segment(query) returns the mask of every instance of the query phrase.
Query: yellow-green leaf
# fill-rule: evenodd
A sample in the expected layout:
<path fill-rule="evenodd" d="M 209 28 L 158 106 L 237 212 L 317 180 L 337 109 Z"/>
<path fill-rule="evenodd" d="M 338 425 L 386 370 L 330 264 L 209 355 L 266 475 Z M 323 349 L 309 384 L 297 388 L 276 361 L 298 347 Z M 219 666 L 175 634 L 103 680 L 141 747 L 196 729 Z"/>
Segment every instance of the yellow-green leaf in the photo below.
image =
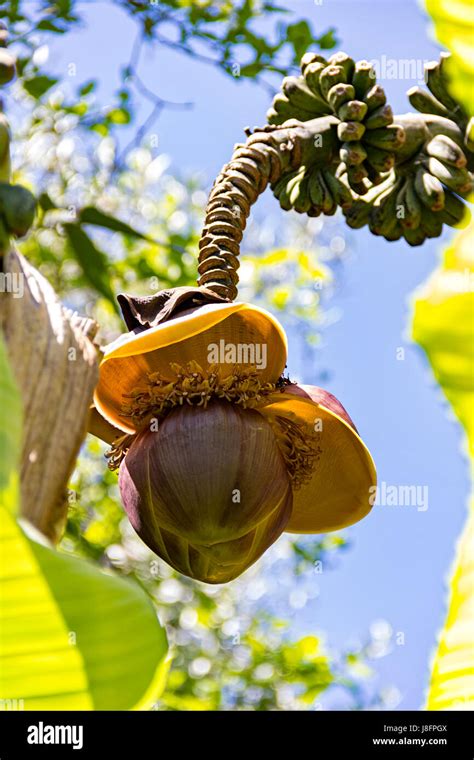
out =
<path fill-rule="evenodd" d="M 0 399 L 3 405 L 0 420 L 0 704 L 28 710 L 58 709 L 139 709 L 151 706 L 163 689 L 167 666 L 167 641 L 151 603 L 141 588 L 126 580 L 101 571 L 92 564 L 61 553 L 26 536 L 14 517 L 19 495 L 17 469 L 21 438 L 20 400 L 7 359 L 3 338 L 0 331 Z"/>
<path fill-rule="evenodd" d="M 450 584 L 450 597 L 447 617 L 440 637 L 436 654 L 434 659 L 427 701 L 427 709 L 434 710 L 456 709 L 469 710 L 474 709 L 474 504 L 472 501 L 469 516 L 458 546 Z"/>
<path fill-rule="evenodd" d="M 427 353 L 436 378 L 468 435 L 470 450 L 474 456 L 474 246 L 474 222 L 457 235 L 452 245 L 445 251 L 443 263 L 415 295 L 415 307 L 413 325 L 413 338 Z"/>
<path fill-rule="evenodd" d="M 458 234 L 451 247 L 445 251 L 443 263 L 416 295 L 413 324 L 413 337 L 424 349 L 432 366 L 434 374 L 466 432 L 471 458 L 474 451 L 474 223 Z M 433 666 L 427 701 L 427 709 L 473 709 L 474 702 L 474 501 L 466 527 L 461 538 L 451 578 L 447 619 L 439 640 Z"/>
<path fill-rule="evenodd" d="M 452 57 L 447 63 L 447 70 L 451 77 L 451 90 L 455 98 L 461 102 L 470 116 L 474 115 L 474 102 L 472 92 L 472 85 L 474 73 L 474 57 L 473 53 L 474 39 L 474 5 L 472 0 L 426 0 L 426 7 L 434 22 L 436 38 L 452 53 Z"/>

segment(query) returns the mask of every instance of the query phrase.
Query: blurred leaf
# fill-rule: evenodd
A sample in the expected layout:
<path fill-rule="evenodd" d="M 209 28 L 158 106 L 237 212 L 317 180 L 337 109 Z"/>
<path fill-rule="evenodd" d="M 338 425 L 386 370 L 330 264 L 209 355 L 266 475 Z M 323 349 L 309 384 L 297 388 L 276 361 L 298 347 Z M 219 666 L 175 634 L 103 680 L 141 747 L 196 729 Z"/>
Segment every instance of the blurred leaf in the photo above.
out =
<path fill-rule="evenodd" d="M 322 50 L 334 48 L 337 44 L 336 31 L 333 27 L 317 39 L 315 40 L 319 46 Z"/>
<path fill-rule="evenodd" d="M 41 98 L 48 90 L 58 82 L 58 78 L 54 78 L 44 75 L 40 75 L 23 81 L 23 87 L 31 96 L 37 99 Z"/>
<path fill-rule="evenodd" d="M 254 77 L 262 71 L 265 67 L 264 63 L 255 62 L 244 66 L 240 68 L 239 74 L 243 77 Z"/>
<path fill-rule="evenodd" d="M 459 234 L 445 253 L 443 263 L 416 294 L 413 324 L 413 337 L 425 350 L 436 378 L 467 434 L 471 459 L 474 455 L 474 291 L 472 285 L 474 278 L 474 222 Z M 474 501 L 471 501 L 471 511 L 459 545 L 451 579 L 448 615 L 441 635 L 432 673 L 427 705 L 429 710 L 456 709 L 474 709 L 474 663 L 472 643 L 472 622 L 474 618 Z"/>
<path fill-rule="evenodd" d="M 453 96 L 463 104 L 468 114 L 474 116 L 474 104 L 472 86 L 474 74 L 474 6 L 471 0 L 456 0 L 456 2 L 449 2 L 445 0 L 426 0 L 426 7 L 434 22 L 436 37 L 452 53 L 452 57 L 447 63 L 447 70 L 452 79 L 451 84 Z"/>
<path fill-rule="evenodd" d="M 474 222 L 468 227 L 459 233 L 444 255 L 444 262 L 431 276 L 415 295 L 415 308 L 413 322 L 413 338 L 426 352 L 438 382 L 468 435 L 471 455 L 474 455 L 474 292 L 473 288 L 474 274 Z"/>
<path fill-rule="evenodd" d="M 167 643 L 150 601 L 139 587 L 126 580 L 103 573 L 89 562 L 61 554 L 26 537 L 10 514 L 2 507 L 0 566 L 0 699 L 24 699 L 24 710 L 105 709 L 140 709 L 151 706 L 163 688 L 167 665 L 166 661 Z"/>
<path fill-rule="evenodd" d="M 79 219 L 81 223 L 94 225 L 127 235 L 136 238 L 144 240 L 148 242 L 153 242 L 151 238 L 141 233 L 133 228 L 129 225 L 103 212 L 92 206 L 89 206 L 82 209 L 79 214 Z"/>
<path fill-rule="evenodd" d="M 96 88 L 97 84 L 96 80 L 91 80 L 82 86 L 79 90 L 79 94 L 84 97 L 85 96 L 89 94 Z"/>
<path fill-rule="evenodd" d="M 38 198 L 38 202 L 42 210 L 46 212 L 57 208 L 57 207 L 46 192 L 42 192 Z"/>
<path fill-rule="evenodd" d="M 66 223 L 63 226 L 72 250 L 83 271 L 87 281 L 93 287 L 107 299 L 113 306 L 118 314 L 118 306 L 109 282 L 110 272 L 109 262 L 107 257 L 102 251 L 97 248 L 89 237 L 79 225 L 71 223 Z"/>
<path fill-rule="evenodd" d="M 299 60 L 311 45 L 313 41 L 313 36 L 311 30 L 307 21 L 301 20 L 303 21 L 288 25 L 286 31 L 288 41 L 292 44 L 295 54 L 295 58 Z"/>
<path fill-rule="evenodd" d="M 106 114 L 111 123 L 118 125 L 128 124 L 131 120 L 131 116 L 129 111 L 123 107 L 113 109 Z"/>
<path fill-rule="evenodd" d="M 466 432 L 472 467 L 474 458 L 474 222 L 458 234 L 451 246 L 446 250 L 443 263 L 416 296 L 413 325 L 413 337 L 426 351 L 436 378 Z M 474 499 L 471 499 L 469 516 L 458 546 L 450 583 L 448 613 L 439 641 L 433 665 L 427 701 L 427 709 L 474 709 L 474 661 L 472 643 L 472 625 L 474 618 Z M 447 62 L 453 95 L 462 102 L 469 114 L 473 115 L 472 76 L 474 72 L 474 7 L 470 0 L 458 0 L 455 4 L 439 0 L 427 0 L 427 8 L 434 21 L 438 39 L 451 50 L 452 56 Z"/>
<path fill-rule="evenodd" d="M 37 25 L 36 28 L 39 30 L 48 31 L 52 33 L 61 34 L 65 33 L 66 29 L 58 26 L 51 21 L 46 19 L 42 19 Z"/>

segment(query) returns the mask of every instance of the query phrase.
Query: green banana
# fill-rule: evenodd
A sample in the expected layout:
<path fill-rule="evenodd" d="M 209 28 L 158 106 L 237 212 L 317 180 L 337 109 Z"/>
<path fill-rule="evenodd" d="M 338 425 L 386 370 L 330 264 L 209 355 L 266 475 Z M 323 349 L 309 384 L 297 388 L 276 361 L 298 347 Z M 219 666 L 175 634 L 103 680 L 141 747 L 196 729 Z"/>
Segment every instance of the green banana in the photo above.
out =
<path fill-rule="evenodd" d="M 303 109 L 299 108 L 292 104 L 290 102 L 285 96 L 279 94 L 276 95 L 272 104 L 272 108 L 267 113 L 267 120 L 273 124 L 280 124 L 292 118 L 295 118 L 303 122 L 315 118 L 315 114 Z M 272 115 L 275 111 L 276 116 Z"/>
<path fill-rule="evenodd" d="M 397 194 L 396 203 L 396 208 L 397 218 L 400 222 L 404 218 L 406 211 L 406 195 L 407 181 L 405 178 L 401 183 Z"/>
<path fill-rule="evenodd" d="M 337 209 L 337 205 L 325 180 L 322 173 L 319 170 L 318 175 L 319 182 L 322 190 L 323 197 L 322 210 L 325 215 L 334 215 Z"/>
<path fill-rule="evenodd" d="M 360 193 L 356 190 L 354 191 L 360 195 L 364 195 L 364 197 L 354 199 L 352 206 L 344 212 L 347 222 L 352 228 L 359 228 L 364 226 L 368 221 L 369 216 L 374 200 L 386 190 L 392 186 L 393 180 L 393 176 L 388 176 L 378 186 L 368 189 L 364 187 L 364 193 Z M 350 181 L 347 175 L 347 171 L 343 173 L 339 167 L 337 175 L 341 181 Z"/>
<path fill-rule="evenodd" d="M 352 194 L 346 184 L 332 173 L 330 169 L 322 170 L 323 177 L 337 205 L 344 209 L 350 208 L 353 202 Z"/>
<path fill-rule="evenodd" d="M 399 219 L 401 226 L 405 229 L 416 229 L 420 224 L 422 213 L 422 208 L 415 191 L 413 180 L 410 176 L 406 181 L 404 188 L 404 197 L 403 201 L 404 205 L 404 217 Z"/>
<path fill-rule="evenodd" d="M 379 172 L 387 172 L 395 165 L 395 158 L 393 154 L 381 149 L 368 145 L 366 145 L 367 159 L 370 164 Z"/>
<path fill-rule="evenodd" d="M 371 64 L 366 61 L 360 61 L 356 63 L 354 74 L 352 78 L 352 83 L 355 89 L 357 98 L 363 100 L 365 95 L 373 86 L 375 82 L 375 71 Z"/>
<path fill-rule="evenodd" d="M 426 92 L 419 87 L 413 87 L 408 90 L 407 93 L 408 98 L 412 106 L 421 113 L 433 114 L 447 118 L 450 116 L 450 112 L 435 98 L 431 94 Z"/>
<path fill-rule="evenodd" d="M 274 195 L 278 198 L 280 205 L 283 210 L 290 210 L 292 206 L 289 197 L 288 187 L 290 182 L 295 178 L 298 172 L 294 171 L 286 174 L 278 180 L 273 189 Z"/>
<path fill-rule="evenodd" d="M 430 91 L 437 100 L 451 112 L 459 111 L 459 107 L 457 103 L 449 94 L 447 90 L 445 79 L 442 72 L 442 66 L 439 62 L 433 61 L 425 64 L 425 80 Z"/>
<path fill-rule="evenodd" d="M 298 108 L 305 110 L 316 115 L 327 113 L 327 105 L 322 99 L 315 96 L 306 84 L 303 77 L 287 77 L 283 80 L 282 87 L 283 94 L 289 99 L 290 103 Z"/>
<path fill-rule="evenodd" d="M 368 221 L 371 209 L 371 203 L 364 199 L 356 199 L 350 208 L 344 211 L 344 215 L 348 226 L 354 229 L 359 229 L 366 225 Z"/>
<path fill-rule="evenodd" d="M 436 177 L 444 184 L 451 189 L 460 194 L 465 194 L 471 192 L 473 184 L 471 176 L 465 168 L 461 169 L 448 165 L 436 158 L 429 158 L 428 163 L 428 168 L 431 174 Z"/>
<path fill-rule="evenodd" d="M 340 159 L 349 165 L 360 165 L 367 157 L 367 153 L 362 143 L 358 142 L 347 142 L 342 144 L 339 153 Z"/>
<path fill-rule="evenodd" d="M 327 63 L 315 62 L 307 66 L 304 71 L 304 77 L 307 85 L 313 94 L 319 98 L 323 99 L 320 86 L 320 77 L 322 70 L 326 68 Z"/>
<path fill-rule="evenodd" d="M 294 181 L 293 179 L 288 189 L 288 196 L 292 207 L 299 213 L 303 213 L 307 211 L 311 204 L 308 192 L 308 185 L 307 178 L 305 174 L 305 167 L 302 167 L 303 171 L 299 171 Z"/>
<path fill-rule="evenodd" d="M 444 211 L 456 220 L 456 224 L 463 222 L 470 213 L 465 203 L 453 193 L 448 190 L 445 195 L 445 200 Z"/>
<path fill-rule="evenodd" d="M 354 99 L 355 97 L 355 92 L 354 87 L 350 84 L 339 84 L 332 86 L 328 92 L 327 100 L 334 113 L 337 113 L 340 107 L 345 103 Z"/>
<path fill-rule="evenodd" d="M 393 123 L 393 112 L 390 105 L 383 105 L 373 111 L 365 121 L 366 129 L 371 130 L 381 128 Z"/>
<path fill-rule="evenodd" d="M 305 167 L 301 166 L 289 177 L 287 185 L 287 191 L 290 202 L 293 204 L 292 195 L 295 200 L 299 192 L 298 188 L 304 176 L 305 172 Z"/>
<path fill-rule="evenodd" d="M 321 63 L 324 67 L 328 65 L 327 61 L 324 57 L 319 54 L 312 52 L 306 52 L 303 56 L 301 60 L 301 69 L 303 76 L 308 66 Z"/>
<path fill-rule="evenodd" d="M 367 104 L 362 101 L 355 100 L 351 100 L 341 105 L 341 106 L 338 110 L 337 114 L 341 121 L 355 121 L 359 122 L 363 121 L 367 111 Z"/>
<path fill-rule="evenodd" d="M 422 212 L 420 225 L 427 238 L 436 238 L 440 236 L 442 232 L 443 223 L 439 217 L 439 212 L 433 212 L 426 208 L 422 208 Z"/>
<path fill-rule="evenodd" d="M 321 92 L 325 99 L 327 99 L 328 93 L 331 88 L 332 87 L 337 84 L 342 84 L 346 83 L 346 80 L 343 68 L 338 66 L 328 66 L 321 72 L 320 81 Z"/>
<path fill-rule="evenodd" d="M 399 220 L 397 216 L 398 188 L 398 180 L 392 186 L 385 190 L 374 200 L 369 220 L 370 231 L 377 235 L 382 235 L 389 234 L 397 224 Z"/>
<path fill-rule="evenodd" d="M 340 141 L 343 142 L 360 141 L 365 132 L 365 127 L 362 123 L 350 121 L 351 122 L 340 122 L 337 127 L 337 134 Z"/>
<path fill-rule="evenodd" d="M 383 128 L 367 131 L 364 138 L 366 143 L 376 148 L 387 150 L 396 150 L 405 142 L 405 133 L 402 127 L 395 125 L 389 125 Z"/>
<path fill-rule="evenodd" d="M 367 171 L 362 163 L 358 166 L 348 165 L 347 168 L 347 175 L 349 183 L 351 187 L 355 184 L 361 183 L 368 175 Z"/>
<path fill-rule="evenodd" d="M 399 240 L 403 236 L 404 231 L 400 224 L 397 223 L 395 226 L 388 231 L 384 232 L 384 237 L 387 241 L 391 241 L 391 242 Z"/>
<path fill-rule="evenodd" d="M 328 60 L 328 64 L 342 68 L 344 73 L 345 79 L 346 81 L 350 81 L 352 77 L 354 72 L 355 66 L 354 60 L 344 52 L 339 52 L 330 56 Z"/>
<path fill-rule="evenodd" d="M 403 231 L 403 236 L 410 246 L 418 246 L 422 244 L 425 240 L 426 236 L 422 228 L 418 227 L 417 229 L 413 229 L 405 228 Z"/>
<path fill-rule="evenodd" d="M 386 96 L 384 91 L 382 87 L 378 85 L 374 85 L 366 94 L 363 100 L 367 105 L 369 112 L 374 111 L 374 110 L 386 105 Z"/>
<path fill-rule="evenodd" d="M 373 166 L 369 161 L 366 161 L 364 165 L 367 171 L 368 178 L 372 185 L 379 185 L 383 181 L 383 177 L 381 173 L 376 169 Z"/>
<path fill-rule="evenodd" d="M 426 147 L 426 151 L 428 155 L 457 168 L 463 168 L 467 165 L 467 160 L 465 155 L 461 148 L 449 137 L 445 135 L 439 134 L 430 141 Z"/>
<path fill-rule="evenodd" d="M 323 189 L 320 183 L 319 178 L 319 174 L 318 170 L 314 169 L 309 175 L 308 182 L 308 191 L 311 202 L 313 207 L 322 211 L 323 203 L 324 199 L 323 194 Z"/>
<path fill-rule="evenodd" d="M 444 207 L 445 199 L 445 193 L 442 185 L 440 181 L 423 168 L 419 168 L 415 176 L 415 189 L 418 196 L 421 201 L 426 207 L 432 211 L 439 211 Z"/>

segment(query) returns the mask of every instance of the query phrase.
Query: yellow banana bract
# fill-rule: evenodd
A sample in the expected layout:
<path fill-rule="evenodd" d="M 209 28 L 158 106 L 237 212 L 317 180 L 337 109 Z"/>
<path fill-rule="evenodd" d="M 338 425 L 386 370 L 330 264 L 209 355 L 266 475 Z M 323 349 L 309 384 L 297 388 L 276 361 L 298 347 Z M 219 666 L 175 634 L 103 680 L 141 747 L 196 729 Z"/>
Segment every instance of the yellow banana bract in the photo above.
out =
<path fill-rule="evenodd" d="M 293 510 L 285 531 L 295 533 L 320 533 L 342 529 L 360 520 L 368 514 L 375 499 L 376 473 L 372 457 L 357 432 L 349 416 L 337 399 L 329 393 L 314 386 L 287 386 L 282 394 L 278 392 L 269 397 L 266 405 L 259 411 L 268 418 L 286 417 L 311 432 L 316 432 L 320 452 L 308 482 L 304 483 L 293 492 Z"/>
<path fill-rule="evenodd" d="M 128 418 L 121 415 L 121 408 L 125 397 L 132 392 L 149 373 L 158 372 L 171 380 L 170 366 L 174 363 L 184 364 L 193 361 L 204 367 L 210 364 L 209 347 L 224 341 L 223 345 L 248 346 L 266 346 L 266 366 L 260 369 L 262 382 L 275 382 L 284 370 L 287 357 L 287 341 L 285 332 L 279 322 L 270 314 L 263 309 L 246 303 L 207 304 L 206 305 L 139 333 L 127 333 L 108 347 L 100 367 L 99 381 L 94 397 L 95 405 L 104 418 L 125 432 L 132 433 L 136 430 Z M 235 363 L 224 363 L 219 365 L 223 373 L 233 374 Z"/>

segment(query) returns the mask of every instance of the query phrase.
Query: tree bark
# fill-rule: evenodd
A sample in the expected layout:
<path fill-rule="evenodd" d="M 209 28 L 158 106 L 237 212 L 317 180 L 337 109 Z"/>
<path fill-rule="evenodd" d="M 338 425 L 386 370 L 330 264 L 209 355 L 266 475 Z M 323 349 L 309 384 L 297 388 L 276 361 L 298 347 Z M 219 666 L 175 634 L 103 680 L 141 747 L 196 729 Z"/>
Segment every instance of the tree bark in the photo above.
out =
<path fill-rule="evenodd" d="M 23 441 L 20 467 L 21 501 L 19 513 L 51 540 L 56 543 L 61 537 L 66 521 L 69 501 L 68 482 L 85 435 L 93 391 L 98 379 L 98 350 L 93 340 L 98 327 L 94 321 L 80 316 L 65 308 L 46 279 L 16 251 L 12 248 L 3 258 L 3 285 L 0 303 L 0 324 L 4 333 L 9 359 L 23 399 Z"/>

